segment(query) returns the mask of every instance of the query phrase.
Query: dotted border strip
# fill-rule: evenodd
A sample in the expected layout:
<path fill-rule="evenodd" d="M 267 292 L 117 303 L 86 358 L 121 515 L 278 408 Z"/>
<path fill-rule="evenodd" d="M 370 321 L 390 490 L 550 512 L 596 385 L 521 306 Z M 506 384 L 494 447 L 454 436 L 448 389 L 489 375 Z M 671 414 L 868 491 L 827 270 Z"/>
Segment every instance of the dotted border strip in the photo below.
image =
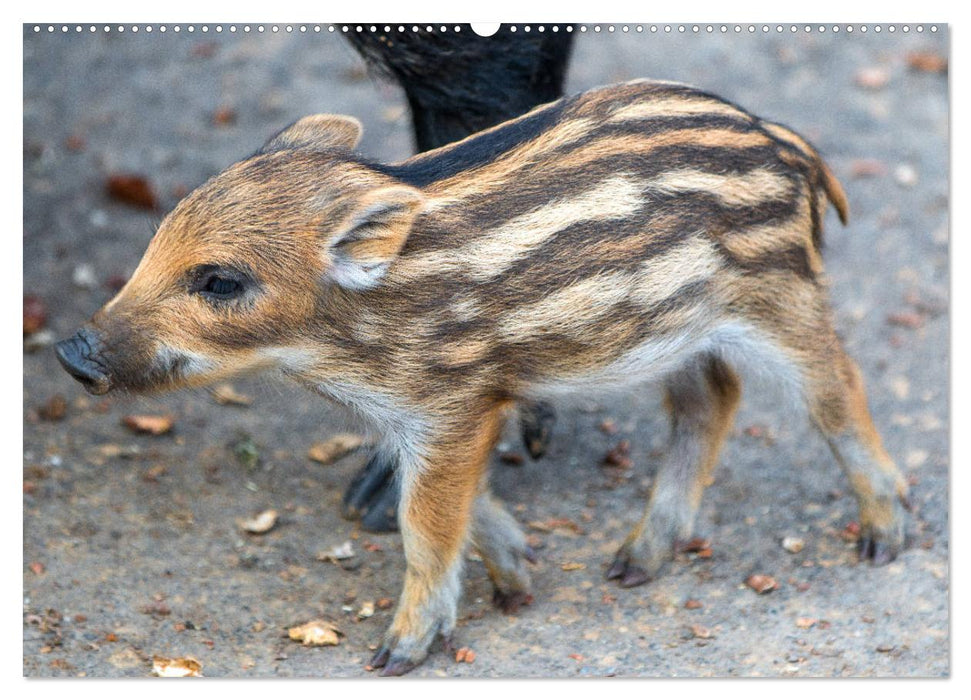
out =
<path fill-rule="evenodd" d="M 938 32 L 938 25 L 899 25 L 863 24 L 859 25 L 723 24 L 598 25 L 503 25 L 504 29 L 512 33 L 537 31 L 595 33 L 633 32 L 637 33 L 726 34 L 813 33 L 883 33 Z M 380 32 L 389 33 L 422 32 L 462 32 L 462 27 L 455 25 L 361 25 L 279 24 L 181 25 L 59 25 L 32 25 L 33 34 L 76 33 L 148 33 L 222 33 L 303 33 L 343 33 Z"/>

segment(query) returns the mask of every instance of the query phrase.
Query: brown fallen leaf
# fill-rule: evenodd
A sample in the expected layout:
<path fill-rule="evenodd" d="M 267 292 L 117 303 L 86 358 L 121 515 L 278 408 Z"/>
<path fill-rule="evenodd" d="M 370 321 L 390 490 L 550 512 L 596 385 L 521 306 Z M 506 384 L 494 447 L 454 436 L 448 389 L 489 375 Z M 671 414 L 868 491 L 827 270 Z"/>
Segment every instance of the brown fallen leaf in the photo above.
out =
<path fill-rule="evenodd" d="M 679 551 L 686 553 L 697 553 L 711 549 L 711 544 L 709 540 L 699 537 L 695 537 L 688 541 L 680 544 Z"/>
<path fill-rule="evenodd" d="M 473 663 L 476 657 L 476 653 L 471 648 L 463 647 L 456 651 L 455 660 L 460 663 Z"/>
<path fill-rule="evenodd" d="M 711 630 L 704 626 L 695 624 L 691 626 L 692 635 L 696 638 L 703 639 L 709 639 L 714 636 Z"/>
<path fill-rule="evenodd" d="M 685 608 L 690 610 L 703 608 L 704 604 L 700 600 L 692 599 L 688 599 L 684 605 Z"/>
<path fill-rule="evenodd" d="M 364 601 L 361 606 L 357 613 L 357 617 L 361 619 L 366 619 L 372 617 L 375 613 L 375 601 Z"/>
<path fill-rule="evenodd" d="M 586 564 L 579 562 L 566 562 L 561 565 L 561 569 L 564 571 L 571 571 L 582 570 L 586 569 Z"/>
<path fill-rule="evenodd" d="M 861 158 L 852 160 L 850 171 L 853 178 L 871 177 L 876 177 L 886 175 L 888 171 L 887 165 L 883 162 L 874 158 Z"/>
<path fill-rule="evenodd" d="M 598 429 L 606 435 L 613 435 L 617 433 L 618 429 L 615 420 L 612 418 L 606 417 L 598 425 Z"/>
<path fill-rule="evenodd" d="M 389 598 L 382 598 L 377 601 L 376 605 L 378 609 L 382 609 L 382 610 L 390 608 L 393 604 L 393 600 Z"/>
<path fill-rule="evenodd" d="M 64 144 L 68 151 L 77 152 L 83 151 L 86 145 L 85 139 L 80 134 L 72 134 L 66 138 Z"/>
<path fill-rule="evenodd" d="M 923 72 L 940 73 L 944 74 L 948 72 L 948 62 L 947 58 L 936 53 L 925 51 L 910 52 L 906 58 L 907 65 L 912 69 Z"/>
<path fill-rule="evenodd" d="M 759 594 L 764 594 L 776 589 L 778 585 L 775 579 L 771 576 L 760 574 L 753 574 L 745 581 L 746 585 Z"/>
<path fill-rule="evenodd" d="M 54 422 L 62 420 L 66 414 L 67 407 L 67 403 L 64 397 L 60 395 L 54 395 L 44 404 L 38 408 L 38 415 L 42 420 Z"/>
<path fill-rule="evenodd" d="M 629 456 L 630 450 L 630 442 L 626 439 L 621 441 L 604 456 L 603 463 L 606 466 L 615 467 L 623 469 L 630 469 L 633 463 Z"/>
<path fill-rule="evenodd" d="M 334 623 L 322 619 L 318 619 L 289 629 L 288 633 L 290 640 L 299 641 L 306 646 L 337 646 L 340 642 L 340 638 L 343 634 Z"/>
<path fill-rule="evenodd" d="M 158 656 L 154 656 L 152 672 L 157 676 L 165 678 L 188 677 L 202 677 L 202 664 L 192 657 L 170 658 Z"/>
<path fill-rule="evenodd" d="M 158 436 L 170 432 L 174 424 L 174 417 L 171 415 L 131 415 L 123 417 L 122 424 L 134 432 Z"/>
<path fill-rule="evenodd" d="M 214 112 L 213 117 L 213 123 L 215 126 L 222 127 L 230 126 L 236 123 L 237 116 L 235 110 L 230 107 L 221 107 Z"/>
<path fill-rule="evenodd" d="M 859 540 L 861 529 L 858 522 L 853 521 L 847 524 L 846 526 L 840 534 L 841 538 L 847 541 L 852 542 Z"/>
<path fill-rule="evenodd" d="M 44 564 L 36 561 L 29 564 L 29 569 L 36 575 L 41 575 L 45 572 L 46 568 Z"/>
<path fill-rule="evenodd" d="M 814 618 L 805 617 L 801 617 L 797 618 L 795 623 L 798 628 L 803 629 L 808 629 L 814 626 L 819 621 Z"/>
<path fill-rule="evenodd" d="M 247 395 L 238 393 L 230 383 L 223 383 L 214 387 L 211 392 L 213 397 L 216 402 L 222 405 L 227 405 L 248 406 L 252 404 L 252 398 Z"/>
<path fill-rule="evenodd" d="M 508 451 L 500 454 L 499 456 L 501 461 L 506 464 L 513 466 L 522 466 L 525 461 L 524 457 L 520 453 Z"/>
<path fill-rule="evenodd" d="M 35 295 L 28 294 L 23 296 L 23 335 L 26 336 L 37 332 L 46 325 L 47 315 L 46 306 L 42 299 Z"/>
<path fill-rule="evenodd" d="M 147 179 L 139 175 L 131 174 L 115 174 L 108 177 L 106 188 L 107 194 L 112 198 L 126 204 L 136 207 L 153 210 L 157 208 L 158 204 L 156 194 Z"/>
<path fill-rule="evenodd" d="M 575 522 L 567 518 L 552 518 L 546 521 L 530 521 L 527 526 L 541 532 L 550 533 L 556 531 L 564 534 L 569 533 L 576 535 L 580 535 L 584 534 L 583 528 Z"/>
<path fill-rule="evenodd" d="M 924 324 L 924 320 L 923 316 L 917 313 L 903 311 L 903 312 L 892 313 L 887 316 L 887 324 L 914 329 L 920 328 Z"/>
<path fill-rule="evenodd" d="M 246 532 L 252 534 L 262 534 L 267 532 L 275 526 L 278 518 L 278 514 L 276 510 L 270 509 L 262 512 L 251 519 L 238 521 L 239 527 Z"/>
<path fill-rule="evenodd" d="M 314 444 L 307 453 L 308 458 L 321 464 L 329 464 L 355 450 L 363 444 L 363 437 L 355 434 L 338 434 L 323 442 Z"/>

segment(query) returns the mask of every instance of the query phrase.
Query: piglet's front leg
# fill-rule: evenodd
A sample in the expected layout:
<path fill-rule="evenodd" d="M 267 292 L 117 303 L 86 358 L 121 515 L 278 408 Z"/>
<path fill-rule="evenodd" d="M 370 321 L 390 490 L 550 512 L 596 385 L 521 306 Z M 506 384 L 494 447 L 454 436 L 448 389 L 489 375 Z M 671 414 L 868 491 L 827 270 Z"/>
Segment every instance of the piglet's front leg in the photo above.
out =
<path fill-rule="evenodd" d="M 473 509 L 480 481 L 501 427 L 502 405 L 491 405 L 480 411 L 470 411 L 467 422 L 456 422 L 431 439 L 422 463 L 407 465 L 401 472 L 402 496 L 399 509 L 400 523 L 407 566 L 403 589 L 395 616 L 381 647 L 369 663 L 387 676 L 403 675 L 417 666 L 427 655 L 437 634 L 443 636 L 447 649 L 455 625 L 458 599 L 460 594 L 463 555 L 469 540 Z"/>

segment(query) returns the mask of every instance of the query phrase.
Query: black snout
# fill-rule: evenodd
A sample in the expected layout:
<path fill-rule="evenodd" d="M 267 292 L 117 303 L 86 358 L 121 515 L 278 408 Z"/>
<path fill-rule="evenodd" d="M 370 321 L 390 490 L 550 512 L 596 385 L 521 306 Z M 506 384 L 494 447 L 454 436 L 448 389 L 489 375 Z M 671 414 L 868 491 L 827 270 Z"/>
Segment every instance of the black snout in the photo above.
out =
<path fill-rule="evenodd" d="M 55 349 L 58 360 L 67 372 L 84 386 L 87 391 L 93 394 L 99 395 L 107 393 L 111 388 L 110 376 L 105 367 L 99 353 L 100 343 L 96 334 L 86 329 L 81 329 L 75 336 L 57 343 Z"/>

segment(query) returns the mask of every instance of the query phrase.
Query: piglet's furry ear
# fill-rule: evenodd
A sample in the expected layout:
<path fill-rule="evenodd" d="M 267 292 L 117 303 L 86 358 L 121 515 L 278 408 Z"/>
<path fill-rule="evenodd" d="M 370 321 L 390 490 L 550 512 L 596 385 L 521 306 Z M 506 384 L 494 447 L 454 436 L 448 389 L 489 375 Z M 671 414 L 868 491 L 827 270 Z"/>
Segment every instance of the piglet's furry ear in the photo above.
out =
<path fill-rule="evenodd" d="M 304 117 L 287 127 L 269 140 L 259 152 L 264 153 L 283 150 L 307 149 L 312 150 L 342 150 L 349 151 L 355 148 L 361 139 L 363 129 L 361 123 L 353 117 L 342 115 L 318 114 Z"/>
<path fill-rule="evenodd" d="M 376 286 L 404 245 L 415 219 L 424 205 L 424 197 L 418 189 L 403 185 L 392 185 L 372 190 L 361 197 L 352 213 L 340 224 L 337 231 L 329 237 L 327 256 L 329 277 L 340 286 L 350 289 L 365 289 Z"/>

